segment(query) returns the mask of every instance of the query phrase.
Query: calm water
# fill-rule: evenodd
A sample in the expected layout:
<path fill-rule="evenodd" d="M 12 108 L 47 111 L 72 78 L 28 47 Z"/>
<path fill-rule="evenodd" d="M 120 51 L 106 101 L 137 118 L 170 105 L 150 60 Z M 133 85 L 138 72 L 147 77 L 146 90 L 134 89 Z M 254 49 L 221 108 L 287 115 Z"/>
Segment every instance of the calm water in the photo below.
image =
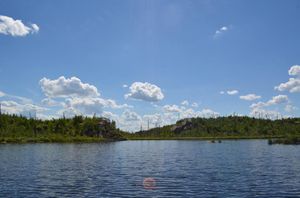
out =
<path fill-rule="evenodd" d="M 266 141 L 260 140 L 250 140 L 246 141 L 225 141 L 215 144 L 203 141 L 129 141 L 108 143 L 82 144 L 44 144 L 0 145 L 0 197 L 256 197 L 300 197 L 300 146 L 268 145 Z M 153 178 L 156 184 L 154 188 L 148 189 L 143 186 L 143 179 L 149 177 Z"/>

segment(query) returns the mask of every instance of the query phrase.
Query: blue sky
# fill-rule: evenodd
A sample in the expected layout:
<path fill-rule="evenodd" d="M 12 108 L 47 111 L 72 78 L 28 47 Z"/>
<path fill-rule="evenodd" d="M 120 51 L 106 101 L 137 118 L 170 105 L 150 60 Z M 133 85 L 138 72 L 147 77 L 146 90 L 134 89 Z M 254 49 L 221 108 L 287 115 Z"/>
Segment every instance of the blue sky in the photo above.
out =
<path fill-rule="evenodd" d="M 88 1 L 63 0 L 57 1 L 26 1 L 0 0 L 0 85 L 2 109 L 8 113 L 29 114 L 33 109 L 40 118 L 60 117 L 62 113 L 91 115 L 95 113 L 107 116 L 117 121 L 119 127 L 133 131 L 138 129 L 151 119 L 151 126 L 173 123 L 179 118 L 195 116 L 209 116 L 226 115 L 234 113 L 243 115 L 276 117 L 285 116 L 300 116 L 300 65 L 300 1 L 280 1 L 242 1 L 238 0 L 224 1 L 205 0 L 201 1 L 156 1 L 152 0 Z"/>

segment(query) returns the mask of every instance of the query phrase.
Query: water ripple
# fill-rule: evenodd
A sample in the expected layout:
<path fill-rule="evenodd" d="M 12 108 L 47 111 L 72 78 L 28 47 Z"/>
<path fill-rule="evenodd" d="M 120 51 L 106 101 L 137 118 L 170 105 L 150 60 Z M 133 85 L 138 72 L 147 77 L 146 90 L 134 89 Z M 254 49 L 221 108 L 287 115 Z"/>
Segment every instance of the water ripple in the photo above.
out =
<path fill-rule="evenodd" d="M 300 147 L 278 145 L 268 146 L 266 141 L 254 140 L 250 141 L 224 141 L 220 144 L 213 144 L 203 141 L 135 141 L 89 144 L 50 144 L 0 145 L 0 197 L 240 197 L 300 197 Z M 153 178 L 149 181 L 155 181 L 151 188 L 145 188 L 144 178 Z"/>

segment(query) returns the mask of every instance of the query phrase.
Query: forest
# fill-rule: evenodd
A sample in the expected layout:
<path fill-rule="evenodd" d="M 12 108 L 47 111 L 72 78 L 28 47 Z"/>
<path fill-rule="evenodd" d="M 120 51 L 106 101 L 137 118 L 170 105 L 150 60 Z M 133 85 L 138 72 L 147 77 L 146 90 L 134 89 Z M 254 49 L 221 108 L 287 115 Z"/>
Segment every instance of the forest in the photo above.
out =
<path fill-rule="evenodd" d="M 133 133 L 126 132 L 121 130 L 116 127 L 116 122 L 102 117 L 93 117 L 75 116 L 71 118 L 62 117 L 57 119 L 45 120 L 30 118 L 18 115 L 0 114 L 0 142 L 4 143 L 9 142 L 94 142 L 107 140 L 146 139 L 212 139 L 216 138 L 223 139 L 236 139 L 265 138 L 300 137 L 300 118 L 289 118 L 273 120 L 269 119 L 261 119 L 244 116 L 234 116 L 211 118 L 188 118 L 177 121 L 176 124 L 159 127 Z"/>
<path fill-rule="evenodd" d="M 145 131 L 140 131 L 133 134 L 127 134 L 127 137 L 132 139 L 157 138 L 179 138 L 177 139 L 184 138 L 254 138 L 265 138 L 295 136 L 300 136 L 300 118 L 289 118 L 273 120 L 269 119 L 260 119 L 251 117 L 243 116 L 227 116 L 229 117 L 206 118 L 189 118 L 180 120 L 175 123 L 177 124 L 155 128 Z"/>
<path fill-rule="evenodd" d="M 0 142 L 70 142 L 76 142 L 74 141 L 83 142 L 109 140 L 121 140 L 120 130 L 116 128 L 116 123 L 105 118 L 97 117 L 91 117 L 75 116 L 72 118 L 63 118 L 48 120 L 44 120 L 29 118 L 22 116 L 18 115 L 0 114 Z"/>

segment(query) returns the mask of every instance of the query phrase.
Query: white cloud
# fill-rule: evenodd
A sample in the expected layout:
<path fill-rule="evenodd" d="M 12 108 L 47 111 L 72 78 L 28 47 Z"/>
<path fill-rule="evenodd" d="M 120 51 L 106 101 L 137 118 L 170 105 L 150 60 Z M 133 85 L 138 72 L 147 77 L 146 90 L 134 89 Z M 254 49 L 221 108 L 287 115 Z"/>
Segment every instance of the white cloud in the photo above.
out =
<path fill-rule="evenodd" d="M 50 98 L 44 98 L 41 102 L 43 105 L 51 107 L 56 106 L 60 106 L 64 104 L 65 103 L 61 103 Z"/>
<path fill-rule="evenodd" d="M 280 85 L 275 87 L 276 90 L 283 91 L 288 91 L 292 93 L 299 92 L 300 92 L 300 79 L 293 78 L 289 78 L 289 81 L 285 83 L 281 83 Z"/>
<path fill-rule="evenodd" d="M 126 110 L 122 113 L 121 118 L 122 118 L 126 121 L 140 121 L 141 119 L 141 117 L 135 112 L 128 110 Z"/>
<path fill-rule="evenodd" d="M 181 105 L 186 106 L 190 105 L 188 104 L 190 103 L 186 100 L 185 100 L 181 102 Z"/>
<path fill-rule="evenodd" d="M 279 111 L 265 109 L 265 108 L 273 106 L 282 104 L 286 104 L 285 109 L 287 111 L 291 110 L 295 107 L 291 106 L 290 107 L 290 102 L 288 96 L 284 95 L 279 95 L 272 97 L 273 98 L 265 102 L 261 102 L 253 103 L 250 107 L 251 109 L 250 116 L 262 118 L 275 119 L 281 118 L 284 117 Z"/>
<path fill-rule="evenodd" d="M 112 109 L 131 108 L 133 107 L 126 104 L 119 104 L 114 100 L 101 98 L 99 93 L 96 87 L 87 83 L 83 83 L 80 79 L 75 77 L 67 78 L 63 76 L 56 79 L 52 80 L 45 78 L 41 79 L 40 82 L 41 87 L 44 93 L 47 97 L 41 101 L 43 105 L 50 106 L 59 106 L 63 107 L 56 114 L 60 116 L 65 115 L 66 117 L 70 117 L 75 115 L 79 115 L 92 116 L 95 114 L 102 115 L 104 111 L 103 110 L 108 108 Z M 62 102 L 60 101 L 65 100 Z"/>
<path fill-rule="evenodd" d="M 210 117 L 216 117 L 220 115 L 219 113 L 207 108 L 200 111 L 196 111 L 190 108 L 189 109 L 185 109 L 180 112 L 180 119 L 186 118 L 201 117 L 209 118 Z"/>
<path fill-rule="evenodd" d="M 169 112 L 179 112 L 182 110 L 176 105 L 166 105 L 164 106 L 163 107 L 164 111 Z"/>
<path fill-rule="evenodd" d="M 263 102 L 256 102 L 258 103 L 254 103 L 250 105 L 250 108 L 254 109 L 259 108 L 261 108 L 267 106 L 267 104 Z"/>
<path fill-rule="evenodd" d="M 10 114 L 20 114 L 26 116 L 30 116 L 35 117 L 36 115 L 37 114 L 46 111 L 47 109 L 36 105 L 30 104 L 22 104 L 15 101 L 9 100 L 7 101 L 1 101 L 1 105 L 2 111 L 3 112 Z"/>
<path fill-rule="evenodd" d="M 73 107 L 66 107 L 68 108 L 59 109 L 61 110 L 57 111 L 57 115 L 60 117 L 64 117 L 63 116 L 68 118 L 73 117 L 77 115 L 82 115 L 82 112 L 77 109 Z M 92 116 L 92 114 L 87 114 L 89 115 L 84 115 L 87 116 Z"/>
<path fill-rule="evenodd" d="M 290 74 L 288 75 L 295 76 L 300 76 L 300 66 L 299 65 L 295 65 L 291 67 L 288 72 Z"/>
<path fill-rule="evenodd" d="M 82 83 L 80 79 L 76 77 L 66 78 L 62 76 L 57 79 L 53 80 L 51 80 L 47 78 L 42 78 L 39 83 L 45 95 L 50 98 L 63 97 L 92 97 L 99 96 L 100 94 L 95 86 L 91 85 L 87 83 Z"/>
<path fill-rule="evenodd" d="M 272 105 L 281 104 L 289 101 L 288 96 L 284 95 L 279 95 L 272 97 L 272 99 L 267 102 L 268 105 Z"/>
<path fill-rule="evenodd" d="M 40 29 L 37 24 L 33 24 L 31 25 L 34 33 L 35 31 L 36 33 L 39 32 L 39 28 Z"/>
<path fill-rule="evenodd" d="M 150 126 L 151 123 L 152 127 L 156 127 L 160 126 L 160 125 L 162 122 L 162 118 L 161 114 L 157 113 L 150 115 L 144 115 L 143 117 L 144 123 L 148 125 L 148 121 Z"/>
<path fill-rule="evenodd" d="M 110 108 L 117 109 L 121 108 L 130 107 L 126 104 L 122 105 L 118 105 L 115 101 L 110 99 L 96 98 L 91 98 L 85 97 L 87 98 L 70 98 L 66 99 L 65 105 L 65 109 L 71 109 L 75 111 L 75 112 L 79 112 L 85 114 L 91 115 L 95 113 L 100 114 L 98 113 L 102 113 L 104 107 L 105 108 Z"/>
<path fill-rule="evenodd" d="M 202 111 L 198 112 L 198 116 L 201 117 L 216 117 L 220 116 L 220 113 L 214 111 L 210 109 L 203 109 Z"/>
<path fill-rule="evenodd" d="M 249 94 L 241 96 L 240 95 L 240 99 L 250 101 L 256 100 L 261 98 L 261 96 L 254 94 Z"/>
<path fill-rule="evenodd" d="M 235 95 L 239 93 L 239 91 L 237 90 L 228 90 L 227 93 L 229 95 Z"/>
<path fill-rule="evenodd" d="M 224 33 L 228 31 L 229 29 L 229 27 L 225 26 L 222 27 L 215 31 L 214 38 L 216 38 L 220 36 Z"/>
<path fill-rule="evenodd" d="M 123 84 L 122 86 L 123 88 L 127 88 L 129 86 L 127 84 Z"/>
<path fill-rule="evenodd" d="M 288 91 L 292 93 L 300 92 L 300 67 L 299 65 L 295 65 L 291 67 L 288 72 L 290 76 L 297 76 L 294 78 L 289 78 L 288 82 L 283 83 L 279 84 L 281 85 L 275 86 L 275 90 L 284 91 Z"/>
<path fill-rule="evenodd" d="M 222 95 L 226 94 L 231 95 L 235 95 L 239 93 L 239 91 L 237 90 L 229 90 L 225 91 L 220 91 L 219 93 Z"/>
<path fill-rule="evenodd" d="M 117 121 L 118 117 L 118 115 L 108 111 L 103 111 L 101 115 L 102 116 L 109 119 Z"/>
<path fill-rule="evenodd" d="M 8 99 L 13 101 L 17 101 L 17 102 L 22 104 L 33 103 L 31 99 L 19 96 L 7 94 L 6 93 L 2 93 L 5 95 L 2 95 L 2 97 L 6 97 Z M 1 95 L 1 92 L 0 94 Z"/>
<path fill-rule="evenodd" d="M 0 97 L 2 97 L 6 95 L 5 93 L 0 91 Z"/>
<path fill-rule="evenodd" d="M 250 116 L 258 118 L 276 119 L 282 118 L 284 116 L 278 112 L 278 111 L 262 109 L 258 108 L 255 108 L 251 110 L 250 115 Z"/>
<path fill-rule="evenodd" d="M 284 109 L 285 109 L 286 112 L 292 112 L 297 109 L 296 107 L 291 104 L 287 104 Z"/>
<path fill-rule="evenodd" d="M 126 98 L 132 98 L 145 101 L 154 102 L 162 100 L 164 97 L 164 95 L 159 87 L 153 84 L 152 84 L 145 82 L 146 83 L 138 82 L 134 82 L 130 87 L 130 93 L 126 94 L 125 97 Z"/>
<path fill-rule="evenodd" d="M 250 107 L 254 109 L 265 107 L 273 105 L 282 104 L 288 102 L 289 102 L 288 96 L 284 95 L 278 95 L 273 97 L 271 97 L 273 98 L 266 102 L 260 102 L 252 104 Z"/>
<path fill-rule="evenodd" d="M 0 33 L 7 35 L 16 36 L 25 36 L 31 33 L 37 33 L 39 30 L 39 26 L 38 28 L 37 24 L 31 24 L 28 26 L 27 26 L 20 20 L 16 20 L 10 17 L 6 16 L 0 15 Z"/>

